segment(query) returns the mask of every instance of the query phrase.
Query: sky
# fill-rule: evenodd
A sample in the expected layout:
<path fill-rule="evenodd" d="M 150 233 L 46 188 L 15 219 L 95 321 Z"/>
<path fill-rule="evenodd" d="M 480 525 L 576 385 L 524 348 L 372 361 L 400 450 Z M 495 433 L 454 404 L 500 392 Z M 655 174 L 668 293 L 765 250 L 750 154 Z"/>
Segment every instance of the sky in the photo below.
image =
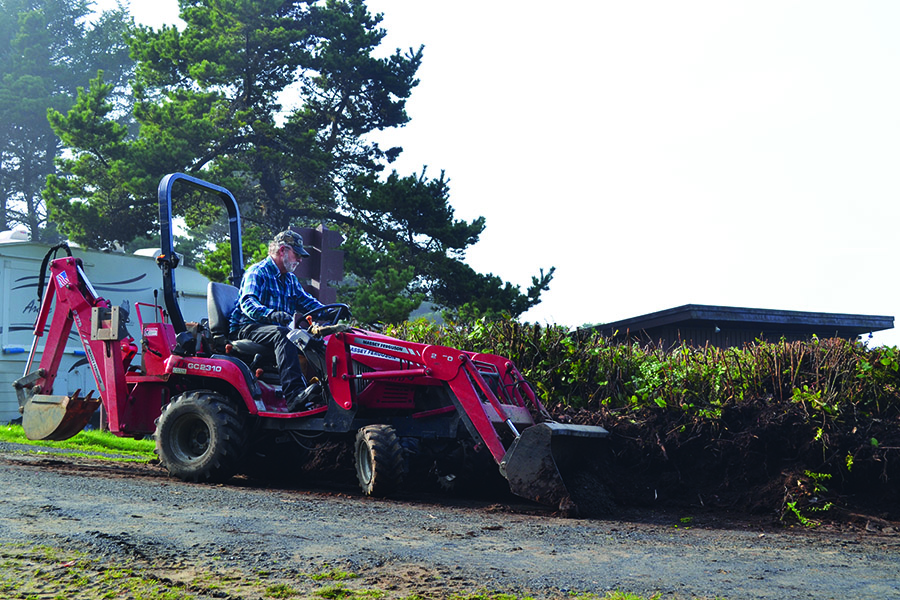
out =
<path fill-rule="evenodd" d="M 773 1 L 613 0 L 538 2 L 530 0 L 368 0 L 369 11 L 384 13 L 385 52 L 425 45 L 419 81 L 406 107 L 411 123 L 377 138 L 383 146 L 400 145 L 405 150 L 393 167 L 402 175 L 447 173 L 455 216 L 468 221 L 484 215 L 488 227 L 465 258 L 473 268 L 526 288 L 541 268 L 557 267 L 549 292 L 522 319 L 568 326 L 609 322 L 688 304 L 698 304 L 900 317 L 897 229 L 900 225 L 900 2 Z M 156 28 L 177 18 L 176 0 L 132 1 L 136 21 Z M 870 344 L 900 345 L 900 329 L 873 334 Z"/>

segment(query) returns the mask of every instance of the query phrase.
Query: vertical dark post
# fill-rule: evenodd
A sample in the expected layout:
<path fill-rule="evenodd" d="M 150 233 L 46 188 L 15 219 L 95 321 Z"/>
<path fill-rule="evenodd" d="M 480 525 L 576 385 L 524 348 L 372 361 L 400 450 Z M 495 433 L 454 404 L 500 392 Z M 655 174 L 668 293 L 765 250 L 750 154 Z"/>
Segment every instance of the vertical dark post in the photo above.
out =
<path fill-rule="evenodd" d="M 343 268 L 344 252 L 337 249 L 343 241 L 343 236 L 338 232 L 327 229 L 322 224 L 316 228 L 292 228 L 302 235 L 310 256 L 302 261 L 295 273 L 300 279 L 311 279 L 311 285 L 304 286 L 308 292 L 321 302 L 327 304 L 336 302 L 336 290 L 328 286 L 329 282 L 343 280 Z"/>

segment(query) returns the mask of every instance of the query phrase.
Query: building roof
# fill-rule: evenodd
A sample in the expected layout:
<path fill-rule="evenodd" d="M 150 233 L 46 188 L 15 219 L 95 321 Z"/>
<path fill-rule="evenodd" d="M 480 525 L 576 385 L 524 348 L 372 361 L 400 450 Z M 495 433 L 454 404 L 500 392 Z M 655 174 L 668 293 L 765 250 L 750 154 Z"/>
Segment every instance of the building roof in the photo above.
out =
<path fill-rule="evenodd" d="M 821 337 L 854 337 L 871 332 L 894 328 L 894 316 L 884 316 L 781 310 L 690 304 L 597 326 L 593 328 L 610 337 L 623 336 L 628 332 L 635 333 L 669 327 L 748 329 L 773 334 L 815 334 Z"/>

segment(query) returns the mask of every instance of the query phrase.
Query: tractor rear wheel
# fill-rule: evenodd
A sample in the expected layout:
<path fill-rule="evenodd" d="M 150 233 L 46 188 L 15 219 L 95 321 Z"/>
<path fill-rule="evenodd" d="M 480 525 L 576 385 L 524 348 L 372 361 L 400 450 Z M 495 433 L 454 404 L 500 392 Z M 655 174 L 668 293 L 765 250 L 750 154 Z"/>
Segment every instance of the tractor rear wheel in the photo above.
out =
<path fill-rule="evenodd" d="M 357 433 L 355 445 L 355 468 L 360 487 L 365 495 L 370 496 L 383 497 L 395 491 L 401 483 L 406 472 L 406 461 L 404 451 L 393 427 L 386 425 L 370 425 L 361 428 Z"/>
<path fill-rule="evenodd" d="M 243 448 L 242 422 L 237 410 L 223 395 L 207 390 L 199 390 L 185 393 L 175 398 L 164 407 L 158 420 L 155 436 L 157 453 L 161 463 L 171 475 L 187 481 L 226 481 L 237 471 Z"/>

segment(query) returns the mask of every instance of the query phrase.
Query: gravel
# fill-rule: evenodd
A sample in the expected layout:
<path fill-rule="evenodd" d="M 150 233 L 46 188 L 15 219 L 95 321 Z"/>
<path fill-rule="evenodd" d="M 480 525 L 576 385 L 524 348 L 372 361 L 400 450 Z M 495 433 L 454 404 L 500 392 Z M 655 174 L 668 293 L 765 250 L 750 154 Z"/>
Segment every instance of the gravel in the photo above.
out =
<path fill-rule="evenodd" d="M 613 589 L 649 596 L 660 592 L 664 598 L 724 598 L 732 600 L 770 598 L 900 598 L 900 527 L 878 521 L 852 527 L 788 528 L 775 526 L 770 519 L 697 512 L 676 514 L 648 511 L 624 511 L 613 520 L 563 519 L 544 509 L 504 498 L 498 503 L 417 495 L 390 500 L 366 499 L 349 485 L 268 488 L 240 478 L 227 485 L 190 484 L 167 478 L 161 469 L 151 465 L 112 463 L 57 454 L 20 453 L 0 446 L 0 542 L 29 542 L 80 550 L 156 569 L 162 578 L 189 569 L 231 569 L 249 574 L 271 569 L 288 579 L 333 566 L 360 575 L 360 585 L 390 590 L 398 599 L 416 594 L 425 597 L 490 590 L 542 598 L 560 598 L 571 592 L 604 593 Z"/>

